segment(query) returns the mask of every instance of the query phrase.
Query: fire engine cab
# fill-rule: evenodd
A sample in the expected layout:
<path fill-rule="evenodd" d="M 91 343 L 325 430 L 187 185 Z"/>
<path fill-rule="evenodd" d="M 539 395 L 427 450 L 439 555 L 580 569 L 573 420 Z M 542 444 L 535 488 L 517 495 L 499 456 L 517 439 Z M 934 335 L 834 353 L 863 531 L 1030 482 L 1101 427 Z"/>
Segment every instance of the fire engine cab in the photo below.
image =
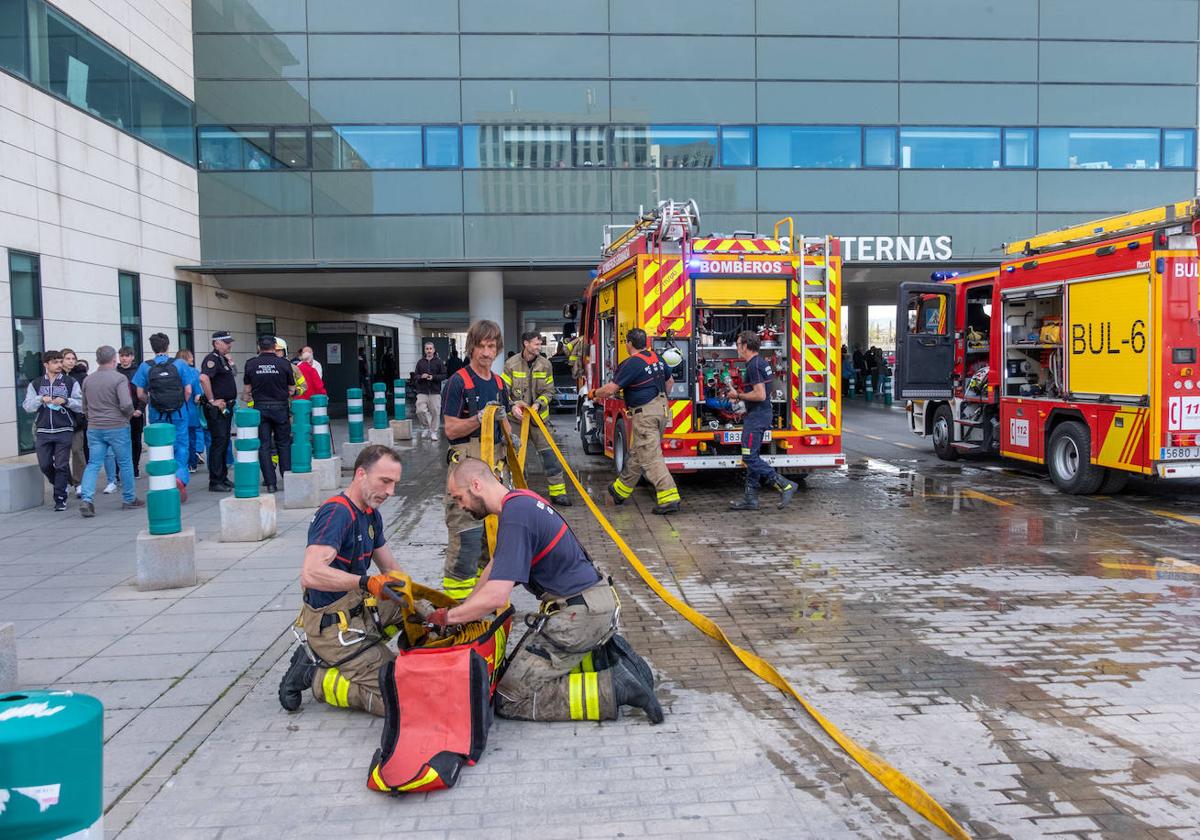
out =
<path fill-rule="evenodd" d="M 741 388 L 742 367 L 735 345 L 739 331 L 756 331 L 763 355 L 777 374 L 766 389 L 773 408 L 773 423 L 762 451 L 764 459 L 783 472 L 798 474 L 845 464 L 841 450 L 839 288 L 841 262 L 836 238 L 793 238 L 791 218 L 778 222 L 771 236 L 745 232 L 699 236 L 700 214 L 695 202 L 662 201 L 652 212 L 641 213 L 633 226 L 606 226 L 602 259 L 579 304 L 568 307 L 565 316 L 577 319 L 584 353 L 585 392 L 608 383 L 627 354 L 624 337 L 631 328 L 644 328 L 654 351 L 667 362 L 673 382 L 668 398 L 670 415 L 662 443 L 666 464 L 675 472 L 741 466 L 741 427 L 746 407 L 723 398 L 727 382 Z M 621 397 L 596 402 L 582 400 L 578 424 L 585 452 L 613 457 L 620 471 L 631 440 L 631 421 Z"/>
<path fill-rule="evenodd" d="M 965 453 L 995 454 L 1045 465 L 1058 489 L 1069 494 L 1117 493 L 1132 474 L 1166 479 L 1200 477 L 1200 392 L 1197 234 L 1200 230 L 1200 203 L 1188 201 L 1066 228 L 1004 246 L 1007 257 L 998 268 L 930 283 L 900 285 L 897 317 L 896 398 L 906 400 L 911 431 L 931 439 L 938 457 L 950 461 Z"/>

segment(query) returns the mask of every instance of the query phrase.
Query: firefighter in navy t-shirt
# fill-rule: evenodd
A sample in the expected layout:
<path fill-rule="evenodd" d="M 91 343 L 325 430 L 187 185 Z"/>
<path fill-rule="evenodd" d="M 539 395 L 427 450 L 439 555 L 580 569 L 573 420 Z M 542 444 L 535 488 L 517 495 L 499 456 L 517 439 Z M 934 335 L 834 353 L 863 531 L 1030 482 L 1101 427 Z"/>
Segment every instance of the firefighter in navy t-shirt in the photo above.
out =
<path fill-rule="evenodd" d="M 761 458 L 760 450 L 766 431 L 771 428 L 773 416 L 770 394 L 770 386 L 774 378 L 774 372 L 770 364 L 758 354 L 761 344 L 759 336 L 753 331 L 743 331 L 738 335 L 736 344 L 739 358 L 746 363 L 742 381 L 748 390 L 741 392 L 731 387 L 726 391 L 729 399 L 744 401 L 747 407 L 742 429 L 741 453 L 746 472 L 744 498 L 730 502 L 730 507 L 735 510 L 757 510 L 759 506 L 759 488 L 764 483 L 781 492 L 780 509 L 788 504 L 797 490 L 797 484 L 784 478 Z"/>
<path fill-rule="evenodd" d="M 332 706 L 355 708 L 383 716 L 382 699 L 378 683 L 378 668 L 395 657 L 386 644 L 403 620 L 398 602 L 382 596 L 381 588 L 401 570 L 383 533 L 383 520 L 377 508 L 393 494 L 401 475 L 400 457 L 393 449 L 380 445 L 368 445 L 357 457 L 350 486 L 321 505 L 310 524 L 301 575 L 303 594 L 300 621 L 308 642 L 297 649 L 278 689 L 282 707 L 290 712 L 300 707 L 303 692 L 311 688 L 315 698 Z M 373 561 L 380 573 L 373 576 L 367 572 Z"/>
<path fill-rule="evenodd" d="M 677 512 L 680 507 L 680 495 L 662 454 L 662 436 L 667 424 L 668 405 L 666 395 L 673 384 L 665 365 L 653 350 L 648 349 L 646 332 L 638 327 L 628 331 L 626 338 L 628 357 L 618 368 L 613 381 L 590 393 L 588 398 L 597 401 L 614 397 L 618 390 L 622 391 L 625 404 L 632 417 L 632 433 L 622 472 L 607 490 L 617 505 L 623 504 L 633 492 L 644 473 L 656 489 L 656 505 L 651 512 L 662 515 Z"/>
<path fill-rule="evenodd" d="M 487 616 L 508 604 L 514 585 L 521 584 L 540 599 L 539 619 L 510 658 L 496 690 L 496 714 L 508 718 L 545 721 L 616 719 L 620 705 L 640 707 L 654 724 L 663 721 L 663 710 L 654 695 L 651 668 L 616 634 L 619 603 L 610 580 L 598 571 L 569 527 L 547 500 L 527 490 L 509 491 L 479 459 L 467 458 L 451 468 L 446 490 L 463 511 L 478 521 L 491 514 L 499 516 L 494 557 L 481 574 L 476 588 L 462 605 L 435 611 L 426 622 L 441 627 L 468 622 Z"/>

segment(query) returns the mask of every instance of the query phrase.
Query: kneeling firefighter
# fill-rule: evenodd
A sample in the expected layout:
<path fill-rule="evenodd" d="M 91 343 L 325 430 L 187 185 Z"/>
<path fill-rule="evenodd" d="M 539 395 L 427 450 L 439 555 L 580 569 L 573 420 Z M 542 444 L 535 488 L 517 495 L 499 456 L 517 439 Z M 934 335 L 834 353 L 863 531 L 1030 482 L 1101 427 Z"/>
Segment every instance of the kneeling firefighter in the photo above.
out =
<path fill-rule="evenodd" d="M 379 667 L 396 657 L 386 643 L 404 624 L 399 602 L 386 598 L 385 585 L 399 578 L 400 568 L 383 534 L 383 521 L 377 507 L 393 495 L 401 474 L 400 456 L 393 448 L 370 444 L 357 457 L 350 486 L 324 503 L 311 520 L 301 574 L 303 601 L 299 621 L 308 642 L 298 647 L 279 686 L 280 704 L 289 712 L 299 708 L 304 690 L 311 689 L 315 698 L 331 706 L 361 709 L 380 716 L 384 713 L 378 678 Z M 382 574 L 372 576 L 367 573 L 373 561 Z"/>
<path fill-rule="evenodd" d="M 653 675 L 648 665 L 616 633 L 620 605 L 610 579 L 599 572 L 565 521 L 546 500 L 528 490 L 509 491 L 482 461 L 467 457 L 450 470 L 447 491 L 463 509 L 480 521 L 490 514 L 498 516 L 494 554 L 470 596 L 461 605 L 434 611 L 426 621 L 438 627 L 476 620 L 506 606 L 515 585 L 521 583 L 542 601 L 539 611 L 530 624 L 531 629 L 508 660 L 495 692 L 496 714 L 505 718 L 545 721 L 616 719 L 621 705 L 641 708 L 653 724 L 663 721 L 663 712 L 653 690 Z"/>

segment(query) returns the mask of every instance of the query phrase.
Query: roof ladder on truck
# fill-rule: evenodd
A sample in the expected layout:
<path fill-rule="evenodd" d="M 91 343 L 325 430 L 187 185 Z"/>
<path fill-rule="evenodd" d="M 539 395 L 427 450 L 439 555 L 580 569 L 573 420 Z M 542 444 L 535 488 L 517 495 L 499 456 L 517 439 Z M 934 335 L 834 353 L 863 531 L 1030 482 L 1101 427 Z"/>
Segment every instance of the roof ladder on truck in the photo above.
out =
<path fill-rule="evenodd" d="M 830 305 L 831 295 L 829 258 L 832 251 L 829 237 L 800 237 L 795 249 L 799 256 L 796 282 L 798 286 L 793 298 L 798 309 L 800 352 L 793 362 L 793 387 L 798 388 L 800 421 L 797 425 L 806 431 L 831 431 L 834 427 L 831 400 L 837 386 L 834 377 L 834 361 L 829 355 L 833 344 L 831 340 L 836 324 Z M 819 264 L 807 258 L 818 254 L 823 255 Z M 793 337 L 796 332 L 797 313 L 793 312 Z"/>

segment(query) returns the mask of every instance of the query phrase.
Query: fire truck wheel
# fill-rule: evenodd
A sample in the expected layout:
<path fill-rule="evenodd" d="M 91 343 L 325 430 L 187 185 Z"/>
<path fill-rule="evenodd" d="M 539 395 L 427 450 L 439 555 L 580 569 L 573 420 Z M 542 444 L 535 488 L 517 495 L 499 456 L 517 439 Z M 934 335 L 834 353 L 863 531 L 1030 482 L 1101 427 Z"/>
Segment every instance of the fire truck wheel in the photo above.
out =
<path fill-rule="evenodd" d="M 1098 492 L 1107 495 L 1113 495 L 1118 494 L 1123 491 L 1131 476 L 1128 472 L 1122 470 L 1108 469 L 1105 477 L 1099 488 Z"/>
<path fill-rule="evenodd" d="M 618 475 L 622 473 L 624 469 L 626 459 L 628 456 L 623 420 L 618 420 L 614 434 L 614 442 L 613 446 L 614 458 L 614 467 Z"/>
<path fill-rule="evenodd" d="M 939 459 L 947 461 L 954 461 L 959 457 L 959 453 L 952 445 L 954 420 L 951 406 L 943 404 L 935 411 L 932 427 L 932 434 L 934 450 Z"/>
<path fill-rule="evenodd" d="M 1075 495 L 1088 495 L 1096 493 L 1105 479 L 1106 470 L 1091 463 L 1091 442 L 1089 430 L 1083 423 L 1076 421 L 1067 421 L 1058 426 L 1051 435 L 1047 450 L 1046 462 L 1053 482 L 1064 493 Z"/>

